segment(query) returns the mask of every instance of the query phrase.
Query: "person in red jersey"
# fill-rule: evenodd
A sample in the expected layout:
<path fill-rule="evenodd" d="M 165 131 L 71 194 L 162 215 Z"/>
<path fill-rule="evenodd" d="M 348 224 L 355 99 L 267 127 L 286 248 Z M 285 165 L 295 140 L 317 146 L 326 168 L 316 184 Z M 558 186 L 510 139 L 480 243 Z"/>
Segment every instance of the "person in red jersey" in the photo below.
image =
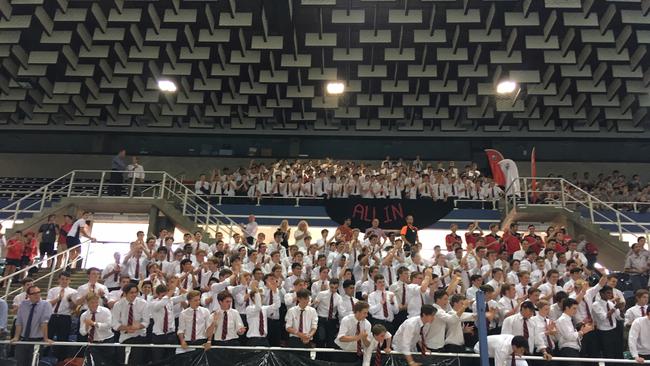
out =
<path fill-rule="evenodd" d="M 451 233 L 447 234 L 445 238 L 446 247 L 448 252 L 450 252 L 453 250 L 454 244 L 458 244 L 462 245 L 462 238 L 455 232 L 459 229 L 457 224 L 452 224 L 450 228 L 451 232 Z"/>

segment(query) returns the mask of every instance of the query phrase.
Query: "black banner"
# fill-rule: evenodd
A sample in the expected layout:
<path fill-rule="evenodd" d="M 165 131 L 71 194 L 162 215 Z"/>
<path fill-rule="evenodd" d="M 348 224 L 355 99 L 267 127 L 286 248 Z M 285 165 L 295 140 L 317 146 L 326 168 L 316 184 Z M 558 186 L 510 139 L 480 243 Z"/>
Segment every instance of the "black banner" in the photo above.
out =
<path fill-rule="evenodd" d="M 383 229 L 397 230 L 405 225 L 405 219 L 407 215 L 414 215 L 414 225 L 419 228 L 427 228 L 448 214 L 453 210 L 453 201 L 435 201 L 431 199 L 417 199 L 413 200 L 346 198 L 325 200 L 325 206 L 328 216 L 337 223 L 342 224 L 346 218 L 351 218 L 352 222 L 351 228 L 358 228 L 364 231 L 371 226 L 371 222 L 376 217 L 379 221 L 379 226 Z"/>
<path fill-rule="evenodd" d="M 317 353 L 315 361 L 311 359 L 309 352 L 282 351 L 268 350 L 241 350 L 212 348 L 208 351 L 199 350 L 176 355 L 164 361 L 156 363 L 147 363 L 151 366 L 229 366 L 233 365 L 240 366 L 356 366 L 361 365 L 361 359 L 356 357 L 353 353 Z M 460 366 L 460 359 L 456 357 L 444 357 L 413 355 L 414 360 L 423 365 Z M 93 357 L 89 357 L 86 352 L 86 364 L 97 366 L 123 366 L 113 357 L 101 357 L 101 351 L 96 352 L 97 346 L 93 351 Z M 381 366 L 407 366 L 406 359 L 401 355 L 383 354 L 381 360 Z M 369 365 L 376 366 L 374 354 Z M 156 352 L 156 348 L 147 349 L 147 353 Z"/>

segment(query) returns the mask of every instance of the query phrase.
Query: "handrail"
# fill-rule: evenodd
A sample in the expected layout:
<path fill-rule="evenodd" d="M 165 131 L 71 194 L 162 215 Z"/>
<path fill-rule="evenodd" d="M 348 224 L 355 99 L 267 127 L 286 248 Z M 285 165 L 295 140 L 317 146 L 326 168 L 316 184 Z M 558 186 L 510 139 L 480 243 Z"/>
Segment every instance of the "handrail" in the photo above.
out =
<path fill-rule="evenodd" d="M 97 343 L 73 342 L 65 342 L 55 341 L 50 343 L 29 341 L 21 341 L 13 342 L 5 340 L 0 342 L 0 344 L 44 346 L 62 346 L 85 347 L 91 348 L 98 347 L 146 348 L 180 348 L 180 345 L 166 344 L 135 344 L 113 343 Z M 223 349 L 259 351 L 294 352 L 317 353 L 352 353 L 357 351 L 349 351 L 331 348 L 304 348 L 248 346 L 230 346 L 212 345 L 210 349 L 218 350 Z M 606 363 L 640 364 L 636 360 L 628 359 L 593 358 L 571 357 L 553 357 L 551 361 L 568 362 L 584 362 L 597 363 L 602 366 Z M 424 356 L 439 357 L 472 358 L 478 358 L 481 356 L 476 353 L 456 353 L 434 352 L 427 351 Z M 517 359 L 544 361 L 544 357 L 524 355 L 526 356 L 518 356 Z M 416 355 L 421 355 L 421 352 L 398 352 L 393 350 L 387 355 L 403 355 L 407 354 Z M 199 350 L 205 350 L 202 345 L 197 345 L 193 346 L 187 345 L 188 349 Z M 650 364 L 650 360 L 645 360 L 644 364 Z M 34 354 L 38 354 L 38 349 L 35 348 Z"/>
<path fill-rule="evenodd" d="M 42 259 L 35 263 L 11 274 L 0 278 L 0 283 L 5 283 L 5 291 L 4 295 L 0 297 L 6 299 L 17 290 L 10 291 L 11 286 L 15 278 L 23 273 L 27 273 L 34 268 L 39 268 L 44 263 L 51 261 L 51 270 L 44 275 L 34 280 L 35 282 L 50 276 L 50 283 L 48 286 L 49 289 L 52 282 L 53 275 L 57 270 L 67 268 L 70 253 L 78 249 L 80 247 L 75 246 L 46 259 Z M 78 261 L 83 259 L 81 255 L 75 258 L 74 265 Z M 61 266 L 57 266 L 58 262 L 63 256 L 64 260 Z"/>
<path fill-rule="evenodd" d="M 529 202 L 529 197 L 532 193 L 532 187 L 529 187 L 528 182 L 530 180 L 559 182 L 560 190 L 546 191 L 538 188 L 534 191 L 539 194 L 552 193 L 559 193 L 561 197 L 559 203 L 562 208 L 573 211 L 566 206 L 569 203 L 579 204 L 589 209 L 590 219 L 592 223 L 597 223 L 594 216 L 597 215 L 617 226 L 619 234 L 619 239 L 622 239 L 622 235 L 623 231 L 636 237 L 639 236 L 625 227 L 628 226 L 637 226 L 646 237 L 648 233 L 648 229 L 617 209 L 574 184 L 563 178 L 552 178 L 544 177 L 540 178 L 526 177 L 520 177 L 521 185 L 525 192 L 523 198 L 526 205 L 531 206 L 537 204 Z M 594 210 L 594 205 L 603 207 L 615 213 L 617 220 L 613 221 L 598 210 Z M 571 194 L 567 188 L 570 188 L 584 195 L 585 199 L 581 199 Z M 517 196 L 513 195 L 511 196 L 513 208 L 517 206 Z M 511 188 L 516 181 L 513 181 L 507 188 Z M 505 212 L 509 212 L 508 205 Z M 507 205 L 510 201 L 506 199 Z M 622 218 L 628 221 L 622 221 L 621 218 Z M 549 204 L 539 204 L 543 206 Z"/>

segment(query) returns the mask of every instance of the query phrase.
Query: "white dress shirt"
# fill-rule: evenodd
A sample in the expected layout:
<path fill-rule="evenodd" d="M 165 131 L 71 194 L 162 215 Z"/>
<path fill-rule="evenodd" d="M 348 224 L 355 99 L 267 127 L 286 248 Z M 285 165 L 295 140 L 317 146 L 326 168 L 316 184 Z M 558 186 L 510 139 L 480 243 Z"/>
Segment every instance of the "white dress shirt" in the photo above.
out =
<path fill-rule="evenodd" d="M 344 342 L 340 340 L 341 337 L 346 336 L 353 336 L 357 335 L 357 324 L 359 324 L 359 331 L 368 333 L 368 337 L 372 337 L 371 332 L 371 325 L 369 321 L 365 319 L 361 321 L 358 321 L 354 314 L 352 314 L 345 317 L 341 320 L 339 330 L 335 340 L 333 341 L 343 350 L 356 352 L 357 348 L 357 341 L 348 342 Z M 363 341 L 362 346 L 363 348 Z"/>
<path fill-rule="evenodd" d="M 631 326 L 632 323 L 638 318 L 646 316 L 650 307 L 647 305 L 644 306 L 634 305 L 625 312 L 625 326 Z"/>
<path fill-rule="evenodd" d="M 375 319 L 388 321 L 392 322 L 395 314 L 399 313 L 399 308 L 394 294 L 389 291 L 381 291 L 377 290 L 369 294 L 368 298 L 368 302 L 370 306 L 369 312 Z M 386 311 L 384 313 L 384 305 L 385 305 Z M 383 300 L 386 304 L 382 304 Z"/>
<path fill-rule="evenodd" d="M 179 318 L 179 324 L 177 334 L 183 336 L 184 341 L 192 341 L 192 329 L 194 326 L 195 334 L 195 340 L 207 339 L 206 329 L 211 325 L 212 318 L 208 309 L 199 306 L 196 310 L 189 307 L 182 311 Z M 194 325 L 194 315 L 196 311 L 196 322 Z"/>
<path fill-rule="evenodd" d="M 148 260 L 144 254 L 137 258 L 133 257 L 129 258 L 124 265 L 127 273 L 131 279 L 138 280 L 146 278 L 146 268 Z M 138 272 L 136 277 L 136 268 Z"/>
<path fill-rule="evenodd" d="M 259 293 L 254 295 L 254 300 L 246 309 L 248 328 L 246 335 L 248 338 L 259 337 L 266 337 L 268 334 L 268 313 L 272 310 L 277 311 L 280 307 L 281 303 L 278 301 L 274 301 L 273 305 L 261 305 L 261 298 Z M 262 327 L 260 327 L 260 318 L 261 316 Z M 276 293 L 277 300 L 279 300 L 279 298 Z"/>
<path fill-rule="evenodd" d="M 92 285 L 89 283 L 84 284 L 78 287 L 75 301 L 86 297 L 91 292 L 95 294 L 100 297 L 100 306 L 106 306 L 106 305 L 101 297 L 105 297 L 109 292 L 106 286 L 102 284 L 98 283 Z M 84 303 L 81 309 L 84 310 L 88 309 L 86 304 Z"/>
<path fill-rule="evenodd" d="M 414 317 L 420 317 L 421 306 L 425 304 L 424 299 L 424 293 L 421 292 L 421 286 L 417 284 L 409 284 L 407 287 L 407 310 L 409 318 Z"/>
<path fill-rule="evenodd" d="M 74 310 L 74 304 L 70 301 L 73 301 L 77 294 L 77 290 L 67 287 L 63 289 L 59 286 L 49 289 L 47 296 L 47 301 L 49 302 L 52 300 L 59 299 L 62 289 L 63 291 L 63 298 L 60 302 L 57 300 L 57 302 L 51 304 L 53 310 L 52 315 L 58 314 L 61 315 L 71 315 L 71 311 Z M 58 302 L 58 308 L 56 307 Z"/>
<path fill-rule="evenodd" d="M 591 309 L 592 316 L 594 320 L 595 325 L 599 331 L 607 331 L 616 328 L 617 320 L 621 320 L 620 311 L 614 304 L 612 301 L 598 300 L 592 304 Z M 616 309 L 609 318 L 607 315 L 608 309 Z"/>
<path fill-rule="evenodd" d="M 512 341 L 515 335 L 505 334 L 498 335 L 490 335 L 487 339 L 488 353 L 489 357 L 494 357 L 494 366 L 510 366 L 511 359 L 513 354 Z M 480 342 L 477 342 L 474 347 L 474 353 L 480 353 Z"/>
<path fill-rule="evenodd" d="M 427 348 L 434 350 L 438 350 L 444 347 L 445 342 L 445 338 L 447 323 L 450 319 L 451 315 L 444 309 L 437 304 L 432 304 L 437 310 L 436 315 L 431 325 L 426 328 L 428 328 L 426 333 L 424 333 L 425 337 L 425 344 Z"/>
<path fill-rule="evenodd" d="M 571 348 L 575 350 L 580 351 L 581 350 L 580 341 L 581 337 L 579 333 L 575 328 L 572 321 L 571 317 L 564 313 L 555 322 L 557 331 L 556 336 L 558 341 L 558 345 L 560 349 L 565 348 Z"/>
<path fill-rule="evenodd" d="M 370 366 L 371 362 L 376 354 L 378 346 L 380 346 L 374 337 L 369 331 L 369 338 L 370 342 L 368 346 L 364 348 L 363 355 L 363 359 L 362 366 Z M 392 340 L 392 336 L 390 332 L 387 331 L 385 334 L 385 341 L 389 346 Z"/>
<path fill-rule="evenodd" d="M 325 318 L 329 318 L 330 309 L 330 305 L 332 305 L 331 314 L 332 312 L 332 318 L 336 318 L 338 313 L 338 308 L 340 305 L 342 300 L 340 295 L 337 293 L 332 294 L 330 290 L 327 290 L 318 292 L 314 301 L 315 307 L 319 317 Z"/>
<path fill-rule="evenodd" d="M 464 346 L 465 341 L 464 339 L 463 326 L 463 322 L 471 322 L 476 318 L 476 314 L 465 312 L 462 313 L 460 317 L 458 317 L 457 313 L 452 310 L 447 313 L 449 316 L 445 318 L 446 322 L 446 330 L 445 345 L 449 344 L 459 346 Z M 436 319 L 439 315 L 436 312 Z"/>
<path fill-rule="evenodd" d="M 356 298 L 348 296 L 347 294 L 343 294 L 342 296 L 341 294 L 341 300 L 338 306 L 338 316 L 341 320 L 345 317 L 351 314 L 353 314 L 353 309 L 354 303 L 355 305 L 358 300 Z"/>
<path fill-rule="evenodd" d="M 304 312 L 302 310 L 299 305 L 288 309 L 285 319 L 286 324 L 286 328 L 293 328 L 299 331 L 299 329 L 301 314 L 302 312 L 302 316 L 303 324 L 302 333 L 307 334 L 316 329 L 318 324 L 318 315 L 316 311 L 313 307 L 309 306 L 305 307 Z M 294 334 L 290 334 L 289 337 L 298 337 Z"/>
<path fill-rule="evenodd" d="M 501 330 L 501 334 L 508 334 L 516 336 L 524 336 L 524 318 L 521 313 L 517 313 L 507 318 L 503 321 L 503 325 Z M 528 330 L 528 348 L 531 353 L 535 348 L 535 342 L 536 334 L 543 331 L 536 328 L 535 323 L 530 319 L 526 319 L 526 323 Z"/>
<path fill-rule="evenodd" d="M 549 326 L 550 326 L 551 320 L 543 317 L 539 315 L 536 315 L 531 318 L 531 320 L 535 326 L 536 331 L 535 338 L 535 348 L 539 353 L 543 348 L 550 352 L 554 349 L 556 341 L 554 336 L 548 335 L 548 337 L 545 333 Z M 532 348 L 528 350 L 531 352 L 534 350 Z"/>
<path fill-rule="evenodd" d="M 413 352 L 417 351 L 416 345 L 422 340 L 421 334 L 423 334 L 426 329 L 422 329 L 424 325 L 420 316 L 410 318 L 403 322 L 398 329 L 393 338 L 393 349 L 398 352 L 402 353 Z"/>
<path fill-rule="evenodd" d="M 637 357 L 640 355 L 650 355 L 650 319 L 647 317 L 638 318 L 634 320 L 629 331 L 628 340 L 629 351 L 633 357 Z"/>
<path fill-rule="evenodd" d="M 167 295 L 159 299 L 155 299 L 149 303 L 149 311 L 154 322 L 153 329 L 153 334 L 158 335 L 162 335 L 171 333 L 175 333 L 174 304 L 178 303 L 186 299 L 186 295 L 175 296 L 171 298 Z M 167 315 L 167 333 L 163 332 L 164 320 Z M 164 313 L 166 309 L 168 313 Z"/>
<path fill-rule="evenodd" d="M 109 264 L 108 264 L 102 272 L 101 277 L 102 275 L 104 285 L 109 288 L 119 287 L 120 276 L 121 274 L 122 273 L 118 273 L 107 276 L 109 277 L 104 278 L 107 274 L 112 272 L 119 264 L 118 264 L 114 262 Z"/>
<path fill-rule="evenodd" d="M 109 309 L 98 305 L 97 311 L 95 314 L 95 321 L 96 325 L 94 331 L 94 335 L 93 342 L 100 342 L 115 337 L 112 328 L 112 314 Z M 87 310 L 81 314 L 79 323 L 79 333 L 85 337 L 92 328 L 88 326 L 83 322 L 87 319 L 92 319 L 92 311 Z"/>
<path fill-rule="evenodd" d="M 217 314 L 217 324 L 214 336 L 214 340 L 219 341 L 226 341 L 239 338 L 238 333 L 239 329 L 243 328 L 244 324 L 238 311 L 234 309 L 223 310 L 219 308 L 219 309 L 214 312 Z M 226 312 L 227 314 L 226 335 L 224 339 L 223 334 L 224 319 Z"/>
<path fill-rule="evenodd" d="M 128 339 L 140 336 L 146 336 L 146 329 L 149 325 L 150 315 L 148 311 L 148 305 L 146 301 L 140 298 L 136 298 L 133 302 L 133 325 L 142 324 L 143 327 L 137 331 L 132 333 L 127 333 L 123 331 L 120 331 L 119 342 L 122 342 Z M 118 331 L 119 326 L 128 325 L 128 318 L 130 305 L 126 298 L 123 298 L 116 302 L 112 309 L 112 325 L 114 330 Z"/>

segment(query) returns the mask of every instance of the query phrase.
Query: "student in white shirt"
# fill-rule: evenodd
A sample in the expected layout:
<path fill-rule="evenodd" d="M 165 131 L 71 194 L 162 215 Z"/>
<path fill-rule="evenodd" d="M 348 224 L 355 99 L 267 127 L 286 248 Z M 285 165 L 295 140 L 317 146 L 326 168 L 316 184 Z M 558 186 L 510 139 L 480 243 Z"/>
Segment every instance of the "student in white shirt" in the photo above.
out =
<path fill-rule="evenodd" d="M 286 329 L 289 334 L 289 341 L 288 346 L 294 348 L 307 348 L 316 333 L 318 324 L 318 315 L 315 309 L 308 305 L 310 301 L 310 294 L 308 290 L 303 289 L 296 292 L 297 306 L 288 309 L 285 319 Z"/>
<path fill-rule="evenodd" d="M 205 349 L 209 349 L 212 343 L 208 341 L 208 335 L 214 333 L 214 328 L 210 311 L 205 308 L 200 306 L 200 292 L 193 290 L 187 293 L 187 300 L 189 307 L 182 311 L 179 317 L 179 321 L 177 334 L 182 350 L 177 349 L 177 353 L 183 353 L 189 350 L 188 346 L 199 345 L 203 345 Z"/>
<path fill-rule="evenodd" d="M 166 285 L 158 285 L 155 290 L 156 298 L 149 303 L 149 312 L 154 323 L 152 331 L 152 344 L 178 344 L 178 339 L 176 335 L 174 313 L 173 309 L 175 304 L 181 302 L 186 297 L 183 295 L 175 296 Z M 152 353 L 151 357 L 154 362 L 160 361 L 174 355 L 174 348 L 163 348 Z"/>
<path fill-rule="evenodd" d="M 146 301 L 138 297 L 139 292 L 136 284 L 129 284 L 124 287 L 124 297 L 114 305 L 112 311 L 112 324 L 113 330 L 120 333 L 119 338 L 119 342 L 125 344 L 141 344 L 145 342 L 146 330 L 149 324 L 150 316 L 147 308 L 148 306 Z M 140 365 L 144 363 L 144 357 L 146 349 L 138 347 L 131 349 L 130 355 L 128 361 L 128 365 Z M 118 359 L 123 360 L 124 348 L 120 347 L 117 351 Z"/>
<path fill-rule="evenodd" d="M 67 341 L 71 328 L 71 311 L 75 309 L 73 300 L 76 295 L 77 291 L 69 287 L 70 279 L 70 272 L 61 272 L 59 275 L 59 286 L 51 288 L 48 292 L 47 296 L 47 300 L 52 307 L 52 314 L 48 323 L 48 339 L 57 339 L 61 341 Z M 53 347 L 53 352 L 60 361 L 68 357 L 65 347 Z"/>
<path fill-rule="evenodd" d="M 606 285 L 599 292 L 601 299 L 596 300 L 591 307 L 591 311 L 593 319 L 598 330 L 598 335 L 601 342 L 603 356 L 606 358 L 622 358 L 623 354 L 623 342 L 616 329 L 618 320 L 622 320 L 620 305 L 613 302 L 613 289 Z"/>
<path fill-rule="evenodd" d="M 419 347 L 421 353 L 425 353 L 425 338 L 424 340 L 425 329 L 434 321 L 437 310 L 433 305 L 421 305 L 420 316 L 410 318 L 403 322 L 392 339 L 392 343 L 395 351 L 404 353 L 409 366 L 415 365 L 412 355 L 409 353 L 416 352 Z"/>
<path fill-rule="evenodd" d="M 536 330 L 534 350 L 534 355 L 542 355 L 546 360 L 550 360 L 555 350 L 556 342 L 554 338 L 557 332 L 554 322 L 548 318 L 550 311 L 550 303 L 541 299 L 536 305 L 538 310 L 538 314 L 532 317 L 531 320 Z M 530 353 L 533 353 L 533 349 L 530 349 Z"/>
<path fill-rule="evenodd" d="M 451 311 L 447 312 L 450 316 L 446 318 L 446 331 L 444 352 L 457 353 L 464 353 L 466 348 L 465 346 L 464 333 L 473 333 L 474 329 L 474 325 L 463 325 L 464 323 L 474 321 L 476 317 L 476 314 L 464 311 L 469 307 L 470 301 L 465 296 L 458 294 L 453 294 L 450 299 Z"/>
<path fill-rule="evenodd" d="M 226 289 L 217 295 L 217 299 L 219 307 L 212 315 L 212 325 L 214 329 L 214 334 L 212 338 L 212 345 L 231 346 L 240 346 L 239 336 L 243 335 L 246 331 L 244 324 L 238 311 L 232 308 L 233 298 L 231 294 Z"/>
<path fill-rule="evenodd" d="M 488 357 L 494 357 L 494 366 L 506 366 L 515 365 L 520 366 L 527 365 L 527 361 L 518 359 L 516 358 L 524 355 L 528 347 L 528 342 L 523 336 L 516 336 L 509 334 L 499 334 L 497 335 L 490 335 L 487 339 Z M 480 342 L 477 342 L 474 347 L 475 353 L 480 353 Z"/>
<path fill-rule="evenodd" d="M 630 308 L 625 312 L 625 326 L 629 326 L 638 318 L 645 317 L 648 313 L 649 308 L 648 305 L 649 295 L 648 290 L 644 289 L 638 289 L 635 293 L 636 304 Z"/>
<path fill-rule="evenodd" d="M 271 287 L 268 289 L 275 292 L 273 303 L 272 305 L 263 305 L 261 297 L 265 290 L 259 288 L 256 281 L 251 282 L 251 300 L 250 304 L 246 309 L 248 326 L 248 330 L 246 334 L 247 338 L 246 346 L 259 346 L 268 347 L 269 343 L 267 338 L 269 333 L 268 314 L 272 311 L 277 311 L 281 304 L 276 282 L 272 281 L 267 282 Z"/>
<path fill-rule="evenodd" d="M 371 329 L 371 325 L 367 318 L 369 309 L 369 305 L 363 301 L 358 301 L 353 308 L 353 313 L 346 316 L 342 319 L 336 338 L 334 342 L 340 349 L 356 353 L 350 353 L 342 354 L 339 360 L 341 362 L 358 362 L 361 355 L 369 343 L 368 335 Z"/>
<path fill-rule="evenodd" d="M 392 336 L 390 332 L 388 332 L 384 326 L 380 324 L 376 324 L 371 329 L 371 336 L 368 337 L 369 341 L 366 347 L 364 347 L 362 366 L 370 366 L 372 359 L 373 365 L 382 365 L 382 351 L 387 354 L 392 353 L 391 344 Z"/>
<path fill-rule="evenodd" d="M 629 350 L 632 356 L 638 363 L 642 363 L 650 359 L 650 313 L 646 312 L 646 316 L 635 319 L 631 326 L 628 337 L 628 342 Z"/>
<path fill-rule="evenodd" d="M 577 331 L 571 319 L 577 311 L 578 305 L 577 300 L 570 298 L 566 298 L 562 304 L 563 313 L 555 323 L 557 332 L 556 335 L 558 342 L 559 352 L 559 356 L 566 357 L 580 357 L 581 343 L 583 336 L 593 330 L 593 323 L 586 323 Z M 572 362 L 568 365 L 575 366 L 579 366 L 581 362 Z"/>
<path fill-rule="evenodd" d="M 316 339 L 317 345 L 320 347 L 333 347 L 336 336 L 338 325 L 339 327 L 337 315 L 339 307 L 341 303 L 341 297 L 338 292 L 339 280 L 335 278 L 329 281 L 329 287 L 327 290 L 318 292 L 314 299 L 312 306 L 316 309 L 318 316 L 318 329 Z"/>
<path fill-rule="evenodd" d="M 535 347 L 535 341 L 537 333 L 541 331 L 535 327 L 535 323 L 531 319 L 535 314 L 535 305 L 528 301 L 522 303 L 518 312 L 513 315 L 508 317 L 503 321 L 503 325 L 501 329 L 501 334 L 509 334 L 524 337 L 528 344 L 527 349 L 534 353 Z"/>
<path fill-rule="evenodd" d="M 87 295 L 85 301 L 88 305 L 88 310 L 81 314 L 79 321 L 79 333 L 83 336 L 87 338 L 89 343 L 112 343 L 114 339 L 114 334 L 112 328 L 112 315 L 110 310 L 99 305 L 100 300 L 98 296 L 92 293 Z M 112 347 L 88 347 L 87 361 L 92 361 L 97 358 L 103 360 L 110 360 L 114 357 Z"/>
<path fill-rule="evenodd" d="M 395 315 L 400 311 L 396 301 L 395 294 L 389 291 L 386 291 L 386 286 L 384 278 L 382 275 L 376 275 L 374 279 L 376 287 L 376 290 L 372 292 L 368 295 L 368 302 L 370 306 L 370 313 L 372 316 L 374 321 L 383 325 L 388 329 L 392 329 L 392 322 Z"/>

